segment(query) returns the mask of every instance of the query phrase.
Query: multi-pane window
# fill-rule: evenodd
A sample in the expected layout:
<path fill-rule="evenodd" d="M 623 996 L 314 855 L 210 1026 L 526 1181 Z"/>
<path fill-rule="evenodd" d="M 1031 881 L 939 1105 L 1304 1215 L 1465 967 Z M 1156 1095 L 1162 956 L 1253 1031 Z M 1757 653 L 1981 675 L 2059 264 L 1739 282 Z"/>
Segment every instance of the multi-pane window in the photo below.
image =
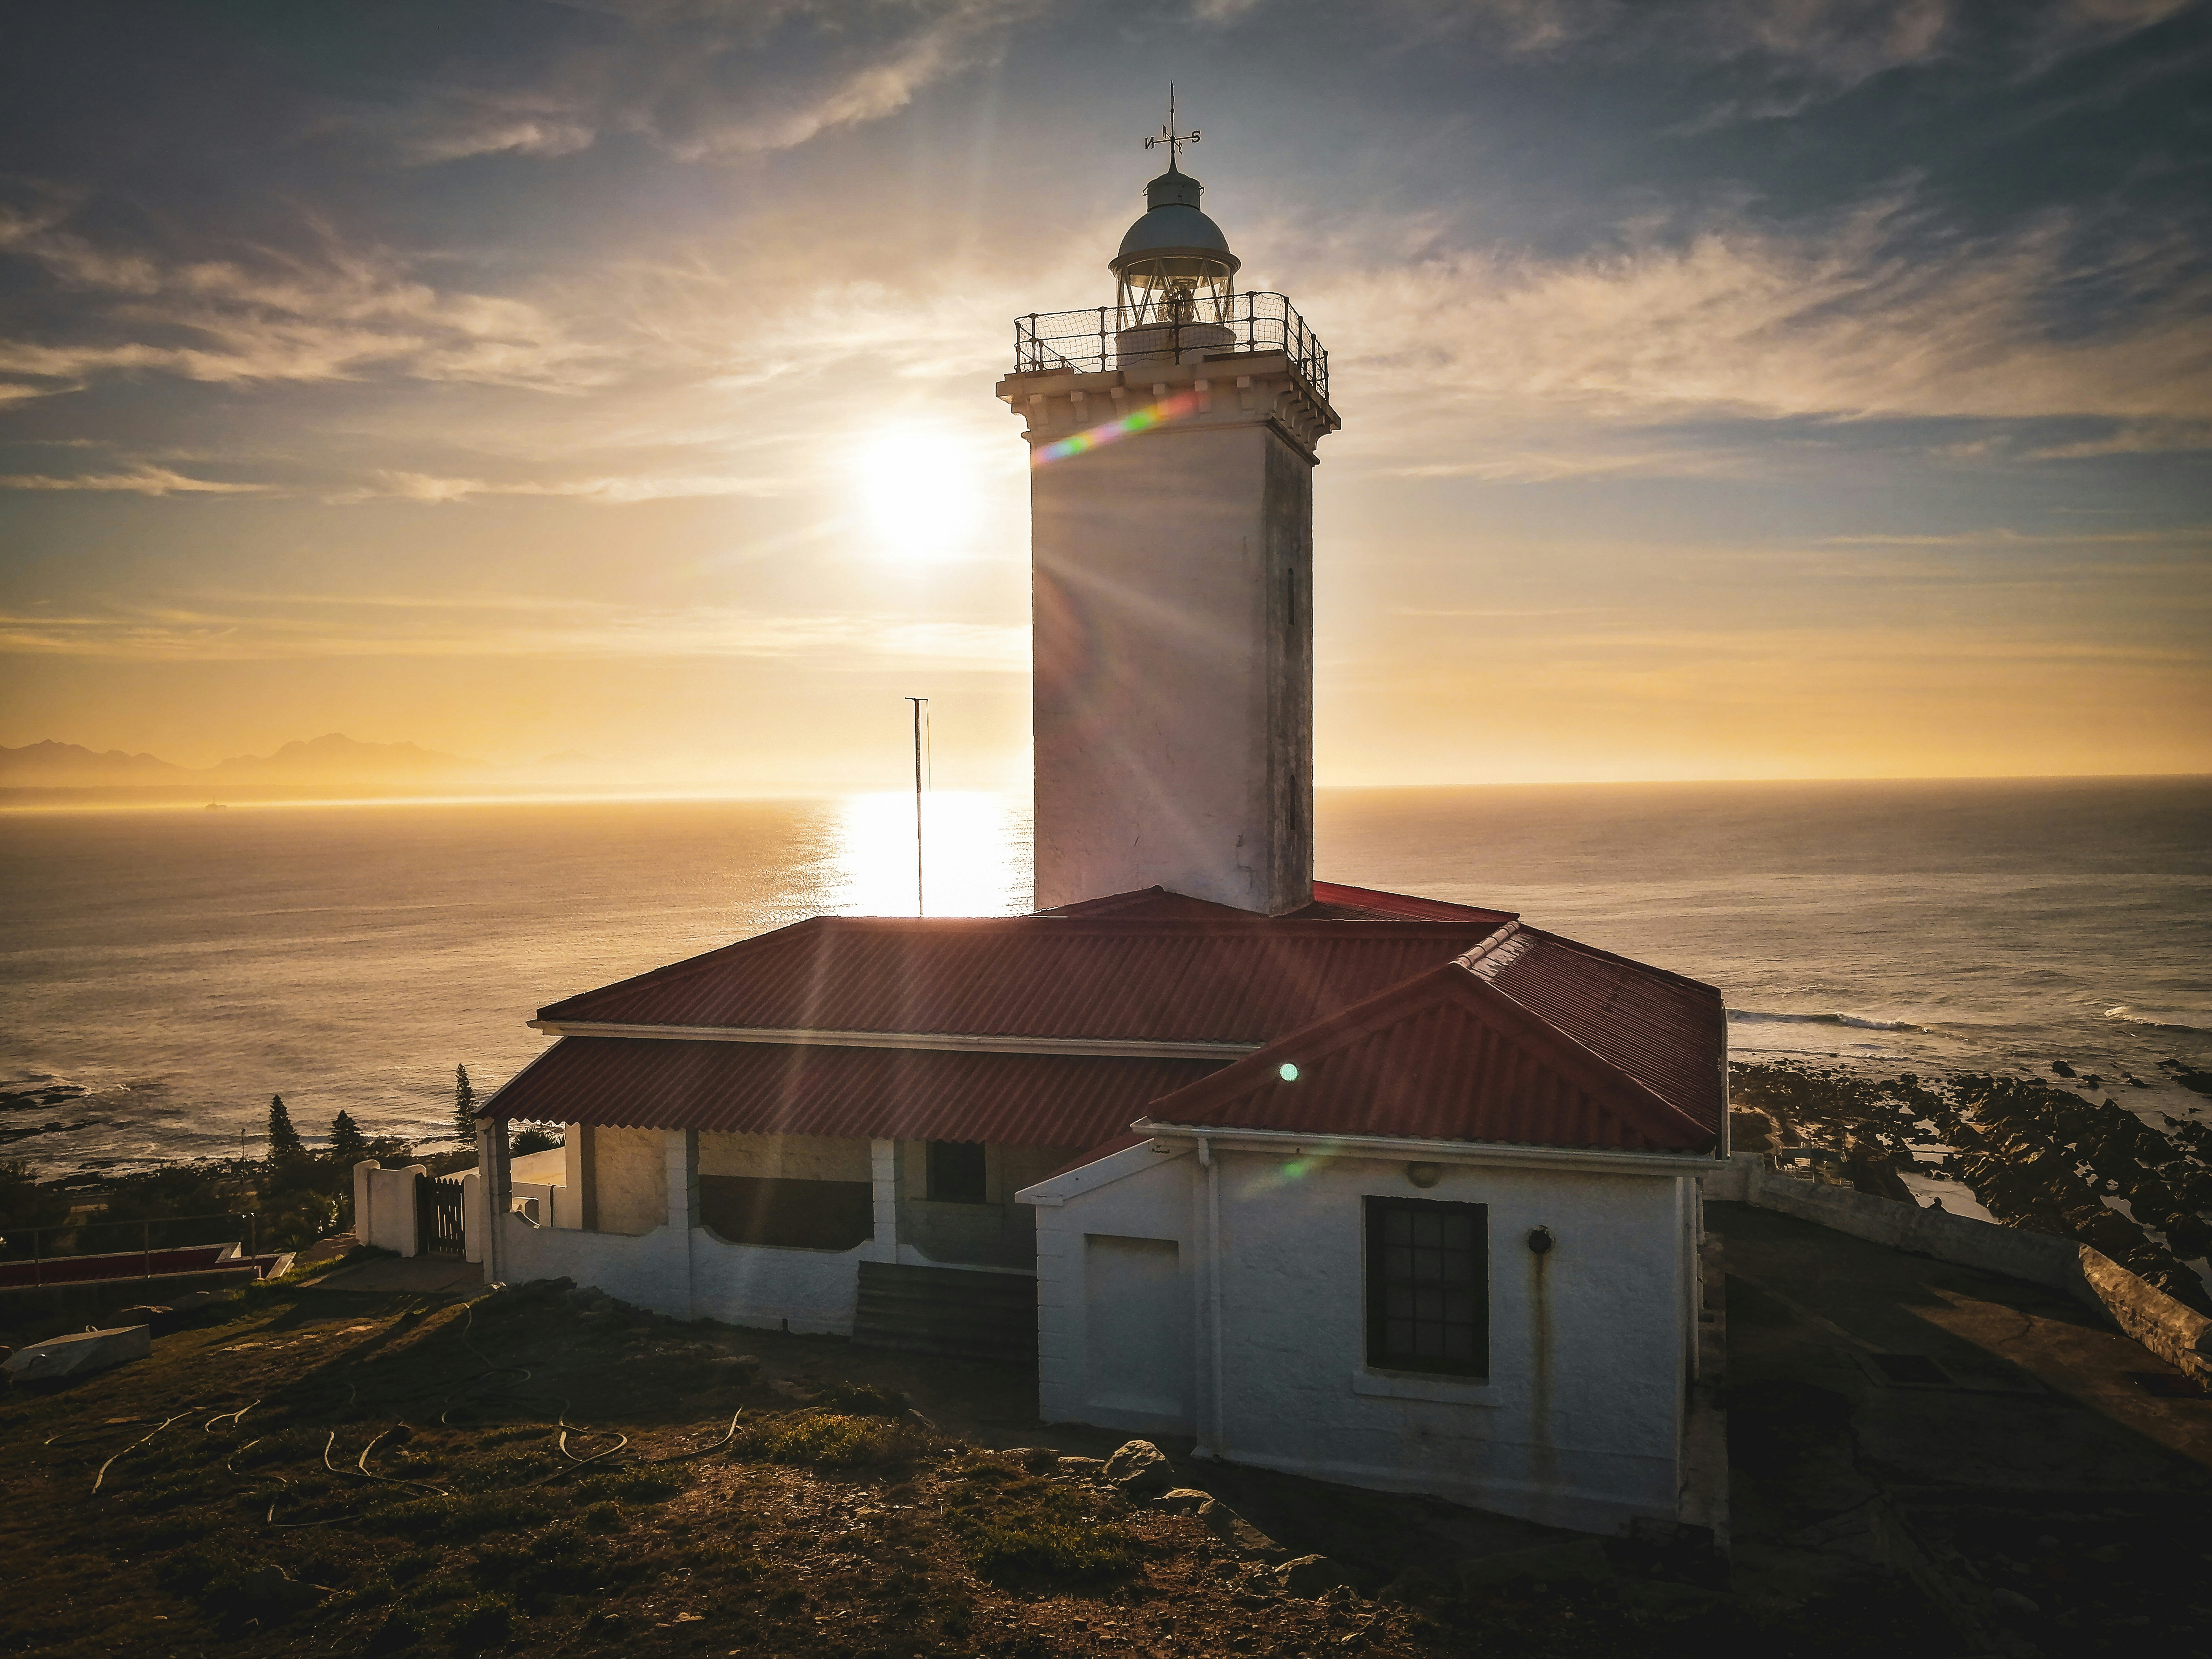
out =
<path fill-rule="evenodd" d="M 980 1204 L 988 1201 L 986 1148 L 983 1143 L 933 1141 L 927 1142 L 927 1195 L 931 1200 Z"/>
<path fill-rule="evenodd" d="M 1463 1376 L 1487 1375 L 1486 1206 L 1425 1200 L 1369 1197 L 1364 1201 L 1367 1233 L 1367 1364 L 1380 1369 Z"/>

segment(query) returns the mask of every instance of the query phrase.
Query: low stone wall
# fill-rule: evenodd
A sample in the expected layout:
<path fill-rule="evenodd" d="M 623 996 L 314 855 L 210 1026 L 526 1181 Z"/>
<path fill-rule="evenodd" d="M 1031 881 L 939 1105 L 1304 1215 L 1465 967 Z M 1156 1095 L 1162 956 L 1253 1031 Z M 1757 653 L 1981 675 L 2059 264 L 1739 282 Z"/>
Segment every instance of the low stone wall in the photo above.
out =
<path fill-rule="evenodd" d="M 1703 1182 L 1707 1198 L 1747 1202 L 1892 1248 L 2027 1280 L 2064 1291 L 2112 1319 L 2126 1335 L 2201 1382 L 2212 1383 L 2212 1322 L 2091 1248 L 2051 1235 L 2031 1232 L 1865 1194 L 1848 1188 L 1813 1183 L 1771 1170 L 1759 1153 L 1738 1153 Z"/>
<path fill-rule="evenodd" d="M 171 1298 L 199 1291 L 218 1291 L 246 1288 L 258 1279 L 261 1270 L 256 1266 L 241 1265 L 200 1272 L 0 1289 L 0 1328 L 13 1330 L 56 1318 L 85 1316 L 125 1306 L 167 1304 Z"/>

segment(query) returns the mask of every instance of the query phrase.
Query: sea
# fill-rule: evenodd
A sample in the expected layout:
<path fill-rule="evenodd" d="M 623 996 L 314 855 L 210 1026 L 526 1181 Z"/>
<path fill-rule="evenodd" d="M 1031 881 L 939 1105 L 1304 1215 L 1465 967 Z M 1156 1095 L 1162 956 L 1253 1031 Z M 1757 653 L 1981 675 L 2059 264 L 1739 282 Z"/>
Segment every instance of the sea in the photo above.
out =
<path fill-rule="evenodd" d="M 915 914 L 915 799 L 896 793 L 815 799 L 405 800 L 0 810 L 0 1152 L 51 1176 L 259 1152 L 272 1094 L 313 1142 L 343 1109 L 368 1131 L 429 1140 L 447 1132 L 457 1066 L 485 1091 L 525 1065 L 547 1042 L 525 1023 L 559 998 L 817 914 Z M 1735 1059 L 1788 1060 L 1881 1073 L 2043 1074 L 2067 1061 L 2142 1116 L 2212 1117 L 2212 1101 L 2180 1085 L 2163 1061 L 2212 1068 L 2212 778 L 1662 784 L 1320 791 L 1317 866 L 1324 878 L 1510 909 L 1533 924 L 1715 983 L 1726 999 Z M 920 903 L 929 914 L 1007 915 L 1026 908 L 1031 866 L 1024 799 L 941 790 L 926 804 Z"/>

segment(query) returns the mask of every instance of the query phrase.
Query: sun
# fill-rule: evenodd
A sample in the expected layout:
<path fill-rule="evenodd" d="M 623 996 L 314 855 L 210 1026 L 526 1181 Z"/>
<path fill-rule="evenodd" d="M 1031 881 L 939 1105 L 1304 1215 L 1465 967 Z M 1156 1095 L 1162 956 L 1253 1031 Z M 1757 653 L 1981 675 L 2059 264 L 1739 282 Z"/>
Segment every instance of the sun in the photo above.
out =
<path fill-rule="evenodd" d="M 967 446 L 947 436 L 910 429 L 892 429 L 873 434 L 860 442 L 856 453 L 855 478 L 866 526 L 876 548 L 893 556 L 925 559 L 939 558 L 961 552 L 969 546 L 976 523 L 979 483 L 974 459 Z"/>

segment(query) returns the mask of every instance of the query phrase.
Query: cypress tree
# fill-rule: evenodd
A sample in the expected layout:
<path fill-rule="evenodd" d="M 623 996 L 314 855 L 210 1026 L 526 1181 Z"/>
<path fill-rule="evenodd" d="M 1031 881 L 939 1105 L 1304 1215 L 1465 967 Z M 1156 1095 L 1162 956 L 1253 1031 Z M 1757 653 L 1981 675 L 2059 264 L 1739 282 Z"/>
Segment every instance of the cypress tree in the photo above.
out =
<path fill-rule="evenodd" d="M 272 1095 L 268 1116 L 268 1136 L 271 1158 L 281 1158 L 298 1157 L 305 1152 L 304 1143 L 292 1122 L 281 1094 Z"/>
<path fill-rule="evenodd" d="M 475 1120 L 476 1096 L 465 1065 L 457 1066 L 454 1094 L 454 1138 L 466 1147 L 475 1144 L 477 1126 Z"/>
<path fill-rule="evenodd" d="M 331 1153 L 333 1160 L 347 1168 L 366 1158 L 368 1153 L 366 1137 L 347 1112 L 341 1109 L 333 1120 L 330 1131 Z"/>

